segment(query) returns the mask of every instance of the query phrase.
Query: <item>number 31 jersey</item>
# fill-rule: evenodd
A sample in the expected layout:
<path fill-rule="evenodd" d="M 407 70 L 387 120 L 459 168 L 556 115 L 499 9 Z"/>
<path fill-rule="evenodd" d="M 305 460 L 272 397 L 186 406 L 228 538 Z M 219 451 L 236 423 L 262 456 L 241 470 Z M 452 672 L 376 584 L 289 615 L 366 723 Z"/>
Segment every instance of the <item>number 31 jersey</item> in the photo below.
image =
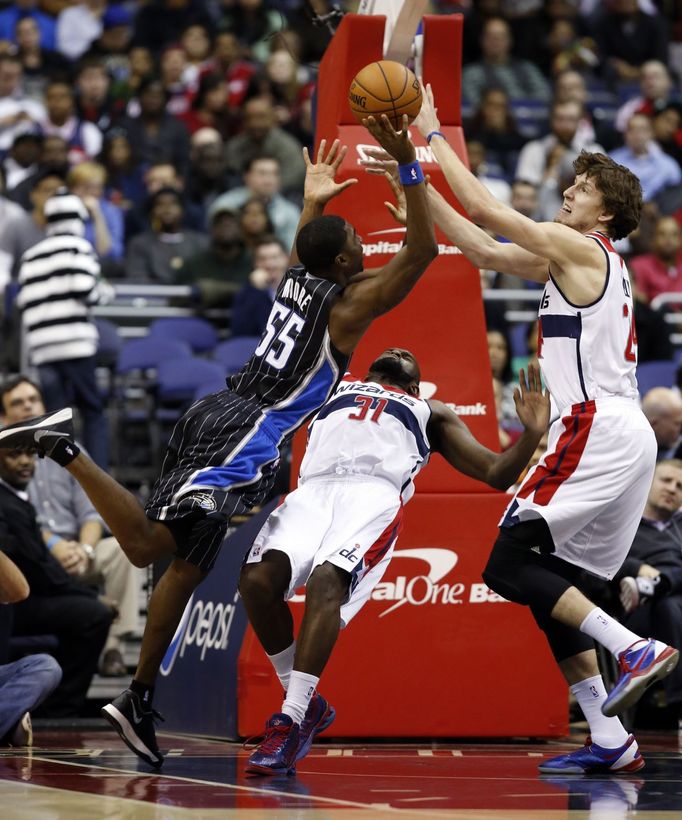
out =
<path fill-rule="evenodd" d="M 629 275 L 622 259 L 614 250 L 608 238 L 597 232 L 586 235 L 602 247 L 606 260 L 606 279 L 602 295 L 594 302 L 585 306 L 574 305 L 564 295 L 554 279 L 550 278 L 545 287 L 539 310 L 538 356 L 543 378 L 560 413 L 574 405 L 591 400 L 614 396 L 636 399 L 638 395 L 635 371 L 637 362 L 637 341 Z"/>
<path fill-rule="evenodd" d="M 332 282 L 308 274 L 303 266 L 296 266 L 287 270 L 278 288 L 265 330 L 255 351 L 240 372 L 228 379 L 228 386 L 236 393 L 278 413 L 291 415 L 292 429 L 300 424 L 324 403 L 345 371 L 350 358 L 335 349 L 330 340 L 328 327 L 330 312 L 342 288 Z"/>
<path fill-rule="evenodd" d="M 364 382 L 347 373 L 330 399 L 321 409 L 309 427 L 309 441 L 300 471 L 300 485 L 313 478 L 326 477 L 342 479 L 346 476 L 370 476 L 384 479 L 392 483 L 406 502 L 413 494 L 413 479 L 429 459 L 430 447 L 427 435 L 427 425 L 432 413 L 427 401 L 413 397 L 396 388 L 384 386 L 375 382 Z"/>

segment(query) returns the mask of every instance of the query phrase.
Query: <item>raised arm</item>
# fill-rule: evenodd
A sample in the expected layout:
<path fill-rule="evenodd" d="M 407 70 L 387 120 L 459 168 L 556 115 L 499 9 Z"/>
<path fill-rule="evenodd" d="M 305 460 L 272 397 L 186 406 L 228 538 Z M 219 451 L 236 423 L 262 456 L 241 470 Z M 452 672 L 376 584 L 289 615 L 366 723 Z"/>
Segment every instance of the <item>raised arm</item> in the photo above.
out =
<path fill-rule="evenodd" d="M 303 148 L 303 156 L 306 167 L 306 172 L 304 184 L 304 201 L 302 211 L 296 231 L 297 236 L 301 228 L 313 219 L 322 215 L 326 204 L 349 187 L 357 183 L 358 179 L 352 178 L 340 183 L 335 182 L 335 175 L 347 152 L 347 146 L 341 146 L 340 141 L 336 139 L 327 153 L 327 141 L 322 139 L 319 146 L 316 162 L 312 163 L 306 147 Z M 299 264 L 295 241 L 290 254 L 290 265 Z"/>
<path fill-rule="evenodd" d="M 372 135 L 397 162 L 401 172 L 405 197 L 406 221 L 406 241 L 402 249 L 383 267 L 364 271 L 352 278 L 330 315 L 330 332 L 336 346 L 344 352 L 353 349 L 373 319 L 394 307 L 404 299 L 438 253 L 433 222 L 427 200 L 423 175 L 417 162 L 415 148 L 407 133 L 407 117 L 403 121 L 403 129 L 396 132 L 383 114 L 380 122 L 371 117 L 363 121 Z"/>
<path fill-rule="evenodd" d="M 428 434 L 432 450 L 440 453 L 451 465 L 464 474 L 484 482 L 497 489 L 506 489 L 513 484 L 529 461 L 549 424 L 550 408 L 549 394 L 543 392 L 538 368 L 530 363 L 527 383 L 523 370 L 520 371 L 520 384 L 513 394 L 518 415 L 524 426 L 524 431 L 516 442 L 503 453 L 495 453 L 478 442 L 458 416 L 442 402 L 430 401 L 432 416 L 429 423 Z"/>

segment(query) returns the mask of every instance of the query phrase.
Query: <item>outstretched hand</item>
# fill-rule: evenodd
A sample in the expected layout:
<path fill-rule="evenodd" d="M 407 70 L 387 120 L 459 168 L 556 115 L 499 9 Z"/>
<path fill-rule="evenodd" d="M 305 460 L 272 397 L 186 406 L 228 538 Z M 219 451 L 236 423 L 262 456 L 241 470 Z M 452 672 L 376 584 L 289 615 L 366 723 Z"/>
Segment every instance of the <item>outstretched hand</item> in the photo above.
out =
<path fill-rule="evenodd" d="M 408 134 L 408 118 L 404 114 L 402 118 L 402 129 L 396 132 L 386 114 L 382 114 L 379 119 L 370 116 L 362 120 L 363 124 L 374 138 L 389 155 L 401 165 L 412 163 L 416 158 L 415 148 Z"/>
<path fill-rule="evenodd" d="M 334 141 L 330 149 L 326 152 L 327 141 L 323 139 L 320 143 L 315 164 L 311 160 L 307 148 L 303 147 L 303 155 L 306 166 L 306 172 L 304 184 L 304 200 L 322 206 L 348 188 L 358 182 L 358 178 L 351 178 L 339 183 L 335 181 L 335 176 L 348 150 L 347 146 L 341 146 L 338 139 Z"/>
<path fill-rule="evenodd" d="M 361 163 L 368 173 L 385 177 L 396 199 L 396 204 L 384 200 L 384 204 L 396 221 L 402 225 L 406 225 L 407 219 L 407 207 L 405 194 L 398 175 L 398 162 L 390 156 L 387 152 L 379 148 L 369 147 L 364 150 L 370 159 L 362 159 Z"/>
<path fill-rule="evenodd" d="M 543 391 L 539 368 L 533 363 L 528 364 L 528 380 L 522 368 L 519 372 L 519 386 L 514 391 L 514 400 L 518 417 L 527 431 L 541 434 L 547 430 L 550 416 L 550 399 L 548 390 Z"/>
<path fill-rule="evenodd" d="M 440 122 L 438 118 L 432 89 L 430 84 L 424 85 L 420 77 L 419 81 L 422 91 L 422 106 L 420 112 L 413 123 L 425 139 L 429 133 L 440 130 Z"/>

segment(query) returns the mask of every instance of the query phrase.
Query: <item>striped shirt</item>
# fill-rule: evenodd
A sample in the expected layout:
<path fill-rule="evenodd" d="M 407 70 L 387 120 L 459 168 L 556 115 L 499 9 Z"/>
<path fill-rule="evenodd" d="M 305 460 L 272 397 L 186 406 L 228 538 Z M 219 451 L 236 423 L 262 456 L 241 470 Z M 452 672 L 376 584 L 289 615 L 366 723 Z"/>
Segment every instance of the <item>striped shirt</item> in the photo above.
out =
<path fill-rule="evenodd" d="M 17 298 L 17 305 L 21 310 L 30 360 L 33 365 L 94 356 L 97 350 L 98 338 L 97 330 L 89 315 L 89 306 L 99 300 L 98 288 L 100 269 L 99 261 L 91 244 L 79 236 L 56 234 L 41 241 L 24 253 L 19 272 L 20 291 Z"/>

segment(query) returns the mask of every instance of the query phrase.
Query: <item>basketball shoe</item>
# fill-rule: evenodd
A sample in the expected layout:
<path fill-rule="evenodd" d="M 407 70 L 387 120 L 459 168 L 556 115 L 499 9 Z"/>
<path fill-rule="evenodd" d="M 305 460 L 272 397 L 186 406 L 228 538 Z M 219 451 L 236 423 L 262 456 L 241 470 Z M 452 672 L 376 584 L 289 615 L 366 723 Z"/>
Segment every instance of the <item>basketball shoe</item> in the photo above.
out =
<path fill-rule="evenodd" d="M 127 689 L 111 702 L 103 707 L 101 711 L 102 715 L 113 727 L 127 746 L 137 755 L 151 765 L 158 768 L 163 764 L 164 757 L 159 750 L 156 739 L 154 722 L 159 720 L 164 721 L 163 717 L 155 710 L 144 706 L 138 695 Z"/>
<path fill-rule="evenodd" d="M 78 450 L 68 453 L 68 448 L 74 444 L 72 413 L 71 408 L 65 408 L 58 411 L 34 418 L 9 425 L 0 430 L 0 448 L 15 449 L 23 448 L 35 450 L 40 456 L 50 455 L 58 442 L 63 441 L 67 456 L 75 456 Z"/>
<path fill-rule="evenodd" d="M 634 643 L 618 656 L 619 678 L 600 709 L 605 716 L 611 717 L 627 709 L 639 699 L 646 689 L 658 680 L 665 678 L 675 667 L 679 659 L 679 650 L 669 646 L 664 646 L 653 639 L 643 640 Z"/>
<path fill-rule="evenodd" d="M 246 773 L 270 775 L 283 774 L 294 774 L 297 750 L 299 745 L 299 726 L 287 715 L 280 713 L 276 713 L 267 721 L 265 734 L 263 739 L 249 757 L 245 769 Z"/>
<path fill-rule="evenodd" d="M 302 759 L 308 752 L 315 737 L 329 727 L 335 719 L 335 709 L 316 691 L 309 704 L 303 721 L 300 726 L 298 747 L 296 752 L 295 761 Z"/>
<path fill-rule="evenodd" d="M 620 747 L 613 749 L 605 748 L 593 743 L 590 736 L 586 738 L 584 747 L 571 753 L 552 758 L 539 764 L 538 769 L 543 774 L 577 775 L 590 774 L 617 773 L 630 773 L 643 769 L 645 762 L 639 752 L 637 743 L 633 735 L 629 735 L 627 742 Z"/>

